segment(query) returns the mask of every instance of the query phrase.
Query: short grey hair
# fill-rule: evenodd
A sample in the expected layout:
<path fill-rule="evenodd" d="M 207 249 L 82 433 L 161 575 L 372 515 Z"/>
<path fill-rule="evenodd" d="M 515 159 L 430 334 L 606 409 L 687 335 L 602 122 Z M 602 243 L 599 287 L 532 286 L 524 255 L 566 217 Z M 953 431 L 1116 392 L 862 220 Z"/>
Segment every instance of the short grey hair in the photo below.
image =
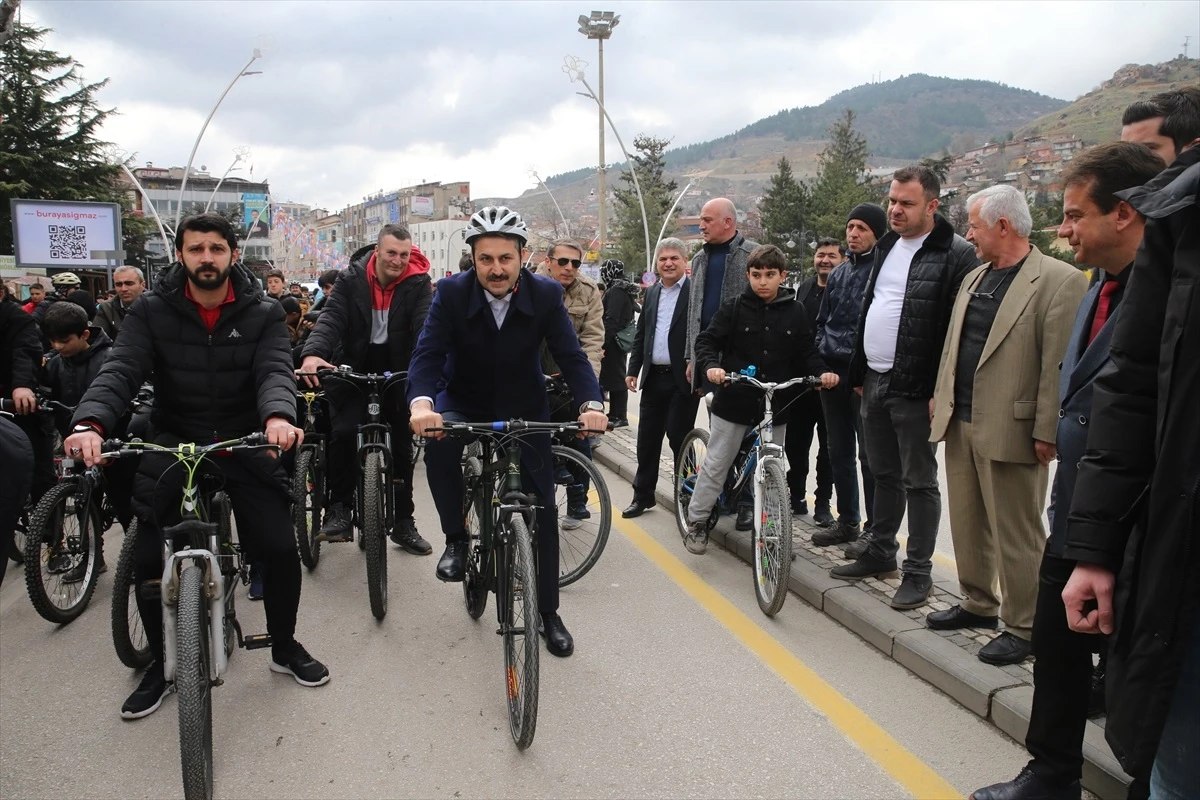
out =
<path fill-rule="evenodd" d="M 114 271 L 114 276 L 118 273 L 132 271 L 136 273 L 140 281 L 144 283 L 145 279 L 143 271 L 139 268 L 135 266 L 127 266 L 129 265 L 117 267 Z"/>
<path fill-rule="evenodd" d="M 664 249 L 675 249 L 686 261 L 689 256 L 689 247 L 681 240 L 674 237 L 669 237 L 660 241 L 655 250 L 655 261 Z"/>
<path fill-rule="evenodd" d="M 1027 200 L 1023 193 L 1014 187 L 1003 184 L 984 189 L 969 196 L 967 202 L 968 210 L 979 202 L 979 216 L 989 228 L 994 227 L 1001 218 L 1007 219 L 1018 236 L 1028 238 L 1032 231 L 1032 219 Z"/>

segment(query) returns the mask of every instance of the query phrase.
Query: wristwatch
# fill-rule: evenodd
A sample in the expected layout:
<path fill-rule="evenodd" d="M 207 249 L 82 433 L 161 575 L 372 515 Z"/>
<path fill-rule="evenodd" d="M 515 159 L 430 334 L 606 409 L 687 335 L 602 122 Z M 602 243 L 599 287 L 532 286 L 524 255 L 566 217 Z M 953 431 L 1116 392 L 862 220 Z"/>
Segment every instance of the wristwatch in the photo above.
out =
<path fill-rule="evenodd" d="M 604 413 L 604 403 L 597 401 L 588 401 L 581 404 L 579 411 L 582 414 L 591 411 Z"/>
<path fill-rule="evenodd" d="M 97 431 L 95 427 L 91 425 L 81 423 L 77 425 L 72 428 L 72 433 L 80 433 L 91 432 L 96 433 Z"/>

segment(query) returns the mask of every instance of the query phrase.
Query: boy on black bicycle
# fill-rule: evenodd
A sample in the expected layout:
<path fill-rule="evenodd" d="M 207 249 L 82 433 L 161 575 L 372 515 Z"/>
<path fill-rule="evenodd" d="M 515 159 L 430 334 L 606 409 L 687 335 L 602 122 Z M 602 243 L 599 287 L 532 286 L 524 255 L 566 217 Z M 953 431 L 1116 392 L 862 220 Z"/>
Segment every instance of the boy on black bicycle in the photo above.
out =
<path fill-rule="evenodd" d="M 757 380 L 776 383 L 804 375 L 820 375 L 823 389 L 835 388 L 839 377 L 828 370 L 814 348 L 814 329 L 793 289 L 781 286 L 788 274 L 784 252 L 772 245 L 763 245 L 751 252 L 747 264 L 748 287 L 743 294 L 724 303 L 695 344 L 695 365 L 717 386 L 711 408 L 708 452 L 696 478 L 694 492 L 688 506 L 688 532 L 683 541 L 690 553 L 703 554 L 707 550 L 709 516 L 720 494 L 728 472 L 749 430 L 763 420 L 761 393 L 747 385 L 720 386 L 728 374 L 753 366 Z M 795 395 L 785 391 L 774 400 L 773 439 L 778 442 L 785 442 L 788 405 Z"/>

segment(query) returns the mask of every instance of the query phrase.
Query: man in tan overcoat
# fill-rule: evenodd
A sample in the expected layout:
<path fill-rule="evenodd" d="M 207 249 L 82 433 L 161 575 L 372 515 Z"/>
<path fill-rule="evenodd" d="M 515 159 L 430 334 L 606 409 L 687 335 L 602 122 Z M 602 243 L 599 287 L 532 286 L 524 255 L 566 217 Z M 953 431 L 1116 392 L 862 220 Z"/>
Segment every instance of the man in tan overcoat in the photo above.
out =
<path fill-rule="evenodd" d="M 963 599 L 961 605 L 927 616 L 930 629 L 996 628 L 999 616 L 1006 629 L 979 651 L 981 661 L 998 665 L 1018 663 L 1028 657 L 1038 586 L 1038 569 L 1046 537 L 1042 517 L 1045 506 L 1049 463 L 1056 458 L 1059 368 L 1087 282 L 1085 275 L 1072 266 L 1044 255 L 1029 243 L 1032 222 L 1025 196 L 1013 187 L 998 184 L 968 198 L 969 228 L 968 237 L 985 263 L 964 278 L 955 303 L 931 404 L 931 442 L 944 441 L 951 530 Z"/>

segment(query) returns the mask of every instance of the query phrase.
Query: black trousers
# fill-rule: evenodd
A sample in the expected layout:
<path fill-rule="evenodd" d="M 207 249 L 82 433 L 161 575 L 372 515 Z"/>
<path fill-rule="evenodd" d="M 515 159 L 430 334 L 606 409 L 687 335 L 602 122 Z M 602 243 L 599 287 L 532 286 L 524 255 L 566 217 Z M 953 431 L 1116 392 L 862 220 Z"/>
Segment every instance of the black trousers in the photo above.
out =
<path fill-rule="evenodd" d="M 673 454 L 673 461 L 677 462 L 683 441 L 694 426 L 700 400 L 699 396 L 680 391 L 668 366 L 649 366 L 645 372 L 645 377 L 639 389 L 641 395 L 637 439 L 637 452 L 638 466 L 633 482 L 633 501 L 648 505 L 656 504 L 655 491 L 658 479 L 662 442 L 665 434 Z"/>
<path fill-rule="evenodd" d="M 57 481 L 54 463 L 55 431 L 52 417 L 44 412 L 25 415 L 15 415 L 14 421 L 27 437 L 33 449 L 34 457 L 30 495 L 31 500 L 36 503 Z"/>
<path fill-rule="evenodd" d="M 232 503 L 237 537 L 249 561 L 263 570 L 265 616 L 274 651 L 285 655 L 293 645 L 301 586 L 301 568 L 290 514 L 291 506 L 287 473 L 281 461 L 264 452 L 209 458 L 201 469 L 220 478 Z M 179 521 L 183 470 L 172 457 L 147 455 L 142 456 L 134 483 L 133 508 L 139 520 L 135 573 L 136 582 L 161 579 L 163 568 L 163 529 Z M 152 654 L 160 664 L 163 657 L 163 625 L 161 600 L 137 593 L 137 603 Z M 154 441 L 169 446 L 179 443 L 179 439 L 160 434 Z"/>
<path fill-rule="evenodd" d="M 27 436 L 17 425 L 6 417 L 0 416 L 0 463 L 4 464 L 6 477 L 0 481 L 0 585 L 3 580 L 13 542 L 15 527 L 29 494 L 34 464 L 34 454 Z"/>
<path fill-rule="evenodd" d="M 806 488 L 809 471 L 809 458 L 814 430 L 818 440 L 818 451 L 816 459 L 816 486 L 815 499 L 817 507 L 828 507 L 832 496 L 833 486 L 833 474 L 827 442 L 827 432 L 820 394 L 812 390 L 796 400 L 789 409 L 790 417 L 786 427 L 785 451 L 790 467 L 786 476 L 793 508 L 806 500 Z"/>
<path fill-rule="evenodd" d="M 333 388 L 331 380 L 326 396 L 330 408 L 331 434 L 327 452 L 329 464 L 326 474 L 328 479 L 331 502 L 339 502 L 351 507 L 359 473 L 357 458 L 357 426 L 366 421 L 366 397 L 353 389 Z M 396 520 L 414 516 L 413 489 L 412 436 L 409 426 L 409 414 L 397 388 L 381 403 L 383 415 L 391 428 L 391 449 L 393 464 L 393 495 Z"/>
<path fill-rule="evenodd" d="M 1076 563 L 1045 551 L 1039 571 L 1039 588 L 1032 635 L 1033 652 L 1035 659 L 1033 670 L 1035 689 L 1029 726 L 1025 744 L 1032 757 L 1030 767 L 1043 780 L 1056 786 L 1080 780 L 1083 761 L 1082 750 L 1093 669 L 1092 655 L 1104 647 L 1105 637 L 1074 632 L 1067 625 L 1065 608 L 1061 595 Z"/>

